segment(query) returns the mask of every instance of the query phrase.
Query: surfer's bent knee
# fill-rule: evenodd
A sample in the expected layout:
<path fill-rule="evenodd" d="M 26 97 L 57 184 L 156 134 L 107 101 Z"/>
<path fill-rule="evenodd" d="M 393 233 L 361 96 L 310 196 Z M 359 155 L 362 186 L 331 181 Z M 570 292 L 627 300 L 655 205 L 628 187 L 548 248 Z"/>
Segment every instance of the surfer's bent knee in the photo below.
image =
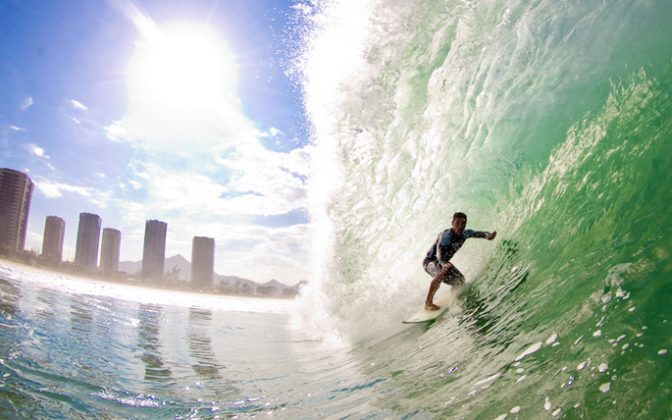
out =
<path fill-rule="evenodd" d="M 453 266 L 447 270 L 443 273 L 442 278 L 443 283 L 453 286 L 460 286 L 464 285 L 465 281 L 465 277 L 458 269 Z"/>

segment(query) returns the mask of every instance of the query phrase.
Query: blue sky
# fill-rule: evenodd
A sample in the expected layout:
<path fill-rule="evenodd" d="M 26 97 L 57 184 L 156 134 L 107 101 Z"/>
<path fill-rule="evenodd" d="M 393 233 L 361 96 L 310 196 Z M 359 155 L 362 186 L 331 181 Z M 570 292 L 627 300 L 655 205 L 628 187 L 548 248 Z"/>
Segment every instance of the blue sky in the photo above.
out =
<path fill-rule="evenodd" d="M 311 149 L 298 79 L 289 76 L 301 42 L 301 17 L 308 7 L 297 1 L 257 0 L 158 1 L 101 0 L 0 0 L 0 166 L 26 171 L 35 182 L 26 248 L 40 250 L 46 215 L 56 215 L 66 220 L 65 258 L 73 260 L 79 212 L 99 213 L 104 226 L 122 230 L 121 260 L 141 260 L 145 219 L 159 219 L 168 223 L 167 256 L 181 253 L 190 260 L 192 236 L 213 236 L 216 241 L 216 272 L 264 282 L 273 278 L 290 284 L 307 279 L 308 250 L 306 189 Z"/>

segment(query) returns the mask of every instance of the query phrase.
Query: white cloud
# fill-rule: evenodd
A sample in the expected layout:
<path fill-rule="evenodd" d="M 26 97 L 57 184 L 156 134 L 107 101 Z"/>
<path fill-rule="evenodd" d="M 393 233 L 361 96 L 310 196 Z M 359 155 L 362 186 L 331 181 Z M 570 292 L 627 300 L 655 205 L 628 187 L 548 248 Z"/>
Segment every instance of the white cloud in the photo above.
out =
<path fill-rule="evenodd" d="M 31 96 L 27 96 L 22 102 L 20 106 L 21 110 L 25 111 L 33 105 L 33 99 Z"/>
<path fill-rule="evenodd" d="M 282 133 L 282 131 L 274 127 L 270 127 L 268 130 L 264 131 L 259 131 L 258 133 L 258 137 L 263 138 L 272 138 L 277 136 Z"/>
<path fill-rule="evenodd" d="M 46 156 L 44 149 L 34 144 L 29 144 L 26 146 L 30 153 L 31 153 L 36 156 L 47 159 L 51 159 L 50 158 L 47 154 Z"/>
<path fill-rule="evenodd" d="M 44 179 L 35 179 L 34 181 L 37 188 L 40 191 L 48 198 L 57 198 L 62 197 L 64 192 L 68 192 L 78 194 L 87 197 L 91 197 L 94 189 L 62 183 L 55 182 Z"/>
<path fill-rule="evenodd" d="M 25 128 L 20 127 L 15 125 L 8 125 L 9 129 L 16 132 L 24 132 L 26 131 Z"/>
<path fill-rule="evenodd" d="M 305 207 L 305 185 L 300 179 L 283 170 L 274 162 L 261 160 L 250 167 L 233 168 L 233 175 L 228 183 L 220 182 L 205 175 L 187 171 L 168 170 L 157 164 L 147 164 L 136 172 L 136 179 L 129 182 L 133 188 L 139 189 L 139 183 L 147 189 L 147 204 L 166 211 L 183 212 L 187 214 L 214 216 L 246 215 L 250 216 L 283 214 L 297 208 Z M 271 167 L 264 167 L 264 163 L 273 163 Z"/>
<path fill-rule="evenodd" d="M 74 109 L 83 110 L 88 110 L 88 108 L 80 102 L 76 100 L 72 99 L 71 101 L 70 99 L 70 104 Z"/>

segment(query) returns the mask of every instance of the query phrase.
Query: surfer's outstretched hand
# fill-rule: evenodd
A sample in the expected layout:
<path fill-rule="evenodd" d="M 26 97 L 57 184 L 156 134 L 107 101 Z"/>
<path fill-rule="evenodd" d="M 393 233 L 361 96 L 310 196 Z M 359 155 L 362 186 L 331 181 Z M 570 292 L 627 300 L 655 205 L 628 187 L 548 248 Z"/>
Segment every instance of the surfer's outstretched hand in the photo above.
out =
<path fill-rule="evenodd" d="M 493 240 L 496 236 L 497 232 L 496 231 L 492 231 L 486 238 L 486 239 L 491 240 Z"/>

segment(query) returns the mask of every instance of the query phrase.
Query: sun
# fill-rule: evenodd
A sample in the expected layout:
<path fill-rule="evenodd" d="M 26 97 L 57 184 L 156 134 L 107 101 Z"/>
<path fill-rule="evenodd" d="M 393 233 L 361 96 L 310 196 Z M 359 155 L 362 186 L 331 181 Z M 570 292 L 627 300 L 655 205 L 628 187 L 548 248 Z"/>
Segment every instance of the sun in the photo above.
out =
<path fill-rule="evenodd" d="M 234 95 L 236 88 L 236 72 L 235 57 L 221 37 L 208 26 L 191 23 L 178 23 L 162 26 L 156 26 L 150 31 L 146 31 L 136 45 L 136 49 L 128 68 L 128 79 L 129 99 L 149 107 L 159 112 L 172 109 L 182 112 L 190 110 L 199 111 L 216 106 Z"/>

